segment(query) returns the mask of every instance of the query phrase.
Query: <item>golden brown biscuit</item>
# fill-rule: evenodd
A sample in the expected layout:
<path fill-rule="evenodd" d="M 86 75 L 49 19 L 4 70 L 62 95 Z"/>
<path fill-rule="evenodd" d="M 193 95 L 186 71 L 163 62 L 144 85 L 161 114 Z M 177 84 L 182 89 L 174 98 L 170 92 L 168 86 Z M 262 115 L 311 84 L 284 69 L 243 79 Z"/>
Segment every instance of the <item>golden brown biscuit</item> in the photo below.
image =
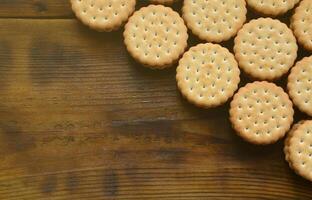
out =
<path fill-rule="evenodd" d="M 176 76 L 177 84 L 183 96 L 195 105 L 206 108 L 218 106 L 226 102 L 234 93 L 238 87 L 240 71 L 239 70 L 238 65 L 234 57 L 227 49 L 215 44 L 208 43 L 206 44 L 200 44 L 192 48 L 187 52 L 183 56 L 179 63 Z"/>
<path fill-rule="evenodd" d="M 291 167 L 295 172 L 308 180 L 312 181 L 312 120 L 305 120 L 305 121 L 297 125 L 295 131 L 294 129 L 290 135 L 289 135 L 287 139 L 287 143 L 288 147 L 286 149 L 286 154 L 287 154 L 286 158 L 289 163 Z"/>
<path fill-rule="evenodd" d="M 230 105 L 230 120 L 234 129 L 236 130 L 237 134 L 247 141 L 256 144 L 268 144 L 276 142 L 278 139 L 282 138 L 289 129 L 293 121 L 293 117 L 294 111 L 292 107 L 292 103 L 289 99 L 288 95 L 284 92 L 282 88 L 275 85 L 275 84 L 264 81 L 258 82 L 249 83 L 240 89 L 235 95 Z"/>
<path fill-rule="evenodd" d="M 188 27 L 193 33 L 201 39 L 210 42 L 219 42 L 227 40 L 234 36 L 237 32 L 242 26 L 246 19 L 246 14 L 247 12 L 245 0 L 184 0 L 184 4 L 182 9 L 183 15 L 182 15 Z"/>
<path fill-rule="evenodd" d="M 274 20 L 270 18 L 259 18 L 255 20 L 252 20 L 248 23 L 244 25 L 242 29 L 238 33 L 235 39 L 234 49 L 235 55 L 241 69 L 253 78 L 260 80 L 272 80 L 280 78 L 283 75 L 292 67 L 297 56 L 297 51 L 298 47 L 294 36 L 291 30 L 283 23 L 277 20 Z"/>
<path fill-rule="evenodd" d="M 135 8 L 136 0 L 77 0 L 71 0 L 72 9 L 77 17 L 79 19 L 86 25 L 93 29 L 100 31 L 110 31 L 118 29 L 128 18 L 133 12 Z"/>
<path fill-rule="evenodd" d="M 294 131 L 299 127 L 299 125 L 305 122 L 305 120 L 302 120 L 292 126 L 291 130 L 288 133 L 286 138 L 284 142 L 284 149 L 285 159 L 288 163 L 291 169 L 292 167 L 292 165 L 290 161 L 289 160 L 289 155 L 288 151 L 289 153 L 288 149 L 289 145 L 289 140 L 292 136 Z"/>
<path fill-rule="evenodd" d="M 294 14 L 291 20 L 291 26 L 297 39 L 300 44 L 308 50 L 312 51 L 312 1 L 310 0 L 303 0 L 300 4 L 296 9 Z"/>
<path fill-rule="evenodd" d="M 292 69 L 290 74 L 288 78 L 288 82 L 287 86 L 289 94 L 293 102 L 301 111 L 306 113 L 311 116 L 312 116 L 312 56 L 308 57 L 304 57 L 301 61 L 297 62 L 295 66 Z"/>
<path fill-rule="evenodd" d="M 187 45 L 188 36 L 186 27 L 183 20 L 178 13 L 172 10 L 171 8 L 160 5 L 150 5 L 150 6 L 141 8 L 140 10 L 135 12 L 126 25 L 124 33 L 124 41 L 128 51 L 135 59 L 144 65 L 153 68 L 161 69 L 170 66 L 177 61 L 184 52 Z"/>

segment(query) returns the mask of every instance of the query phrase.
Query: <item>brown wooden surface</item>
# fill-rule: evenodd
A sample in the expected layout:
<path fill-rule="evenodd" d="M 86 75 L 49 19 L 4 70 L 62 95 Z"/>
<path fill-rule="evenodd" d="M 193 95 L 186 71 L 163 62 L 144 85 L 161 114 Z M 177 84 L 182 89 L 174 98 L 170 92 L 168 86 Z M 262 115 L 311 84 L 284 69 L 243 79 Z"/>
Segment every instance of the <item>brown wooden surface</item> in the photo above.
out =
<path fill-rule="evenodd" d="M 0 0 L 0 187 L 0 199 L 22 200 L 43 199 L 181 199 L 269 199 L 312 199 L 312 184 L 296 175 L 291 171 L 284 160 L 282 141 L 274 145 L 263 147 L 253 146 L 242 141 L 231 129 L 228 119 L 228 105 L 214 109 L 204 110 L 196 108 L 182 99 L 175 85 L 175 69 L 156 71 L 143 68 L 129 57 L 122 42 L 122 30 L 112 33 L 97 33 L 81 25 L 73 16 L 67 0 Z M 199 42 L 194 38 L 189 41 L 192 45 Z M 301 51 L 301 57 L 308 54 Z M 231 46 L 231 41 L 223 45 Z M 305 116 L 298 115 L 297 120 Z"/>

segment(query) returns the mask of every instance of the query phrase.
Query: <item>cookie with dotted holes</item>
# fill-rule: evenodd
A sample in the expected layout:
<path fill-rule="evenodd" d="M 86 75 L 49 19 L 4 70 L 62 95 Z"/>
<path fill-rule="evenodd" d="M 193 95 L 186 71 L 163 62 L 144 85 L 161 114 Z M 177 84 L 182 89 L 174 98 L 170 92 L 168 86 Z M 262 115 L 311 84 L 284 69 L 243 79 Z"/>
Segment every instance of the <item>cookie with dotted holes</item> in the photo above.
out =
<path fill-rule="evenodd" d="M 242 26 L 246 19 L 246 14 L 247 12 L 245 0 L 184 0 L 184 4 L 182 10 L 184 19 L 188 27 L 193 33 L 201 39 L 210 42 L 218 42 L 225 41 L 233 37 Z"/>
<path fill-rule="evenodd" d="M 235 56 L 242 70 L 253 78 L 261 80 L 273 80 L 279 78 L 286 73 L 293 65 L 297 56 L 298 47 L 296 43 L 296 40 L 291 30 L 283 23 L 278 20 L 274 20 L 270 18 L 257 18 L 259 19 L 252 20 L 248 23 L 244 25 L 242 29 L 238 33 L 234 41 L 234 48 Z"/>
<path fill-rule="evenodd" d="M 291 131 L 291 134 L 289 134 L 286 140 L 287 141 L 286 146 L 287 144 L 287 148 L 284 149 L 286 154 L 286 159 L 289 163 L 290 167 L 299 175 L 307 179 L 308 180 L 312 181 L 312 120 L 306 120 L 302 122 L 295 127 L 295 130 Z"/>
<path fill-rule="evenodd" d="M 280 15 L 285 13 L 289 10 L 293 8 L 300 0 L 247 0 L 247 4 L 254 10 L 257 12 L 265 15 L 274 16 Z"/>
<path fill-rule="evenodd" d="M 105 31 L 107 32 L 118 29 L 129 17 L 135 9 L 136 0 L 71 0 L 72 8 L 74 12 L 78 19 L 82 21 L 82 23 L 98 31 Z"/>
<path fill-rule="evenodd" d="M 291 28 L 292 28 L 295 35 L 301 45 L 308 50 L 312 51 L 312 1 L 310 0 L 303 0 L 300 4 L 295 10 L 295 12 L 291 19 Z"/>
<path fill-rule="evenodd" d="M 297 62 L 295 66 L 292 69 L 290 74 L 288 78 L 288 82 L 287 86 L 289 94 L 293 102 L 299 109 L 300 110 L 311 116 L 312 116 L 312 56 L 308 57 L 304 57 L 301 61 Z"/>
<path fill-rule="evenodd" d="M 179 1 L 177 0 L 150 0 L 151 3 L 158 4 L 162 4 L 167 5 L 174 4 L 172 3 Z"/>
<path fill-rule="evenodd" d="M 230 106 L 230 121 L 237 134 L 247 141 L 256 144 L 264 145 L 273 143 L 284 136 L 289 129 L 293 121 L 294 109 L 293 111 L 292 103 L 289 98 L 282 88 L 275 85 L 275 84 L 264 81 L 260 82 L 256 81 L 257 82 L 249 83 L 243 87 L 235 94 Z"/>
<path fill-rule="evenodd" d="M 171 8 L 160 5 L 149 5 L 148 7 L 144 7 L 134 13 L 132 17 L 131 16 L 125 27 L 124 36 L 124 41 L 128 51 L 139 62 L 148 67 L 161 69 L 170 66 L 177 61 L 184 52 L 187 45 L 188 36 L 186 27 L 183 20 L 178 13 L 172 10 Z"/>
<path fill-rule="evenodd" d="M 284 148 L 283 150 L 285 155 L 285 159 L 289 164 L 290 168 L 293 168 L 291 162 L 289 160 L 289 152 L 288 154 L 289 141 L 292 136 L 294 131 L 299 127 L 299 125 L 305 122 L 305 120 L 302 120 L 300 121 L 292 126 L 292 127 L 288 133 L 286 138 L 284 142 Z"/>
<path fill-rule="evenodd" d="M 198 106 L 207 108 L 210 107 L 214 107 L 223 104 L 231 97 L 237 89 L 240 81 L 240 73 L 237 62 L 232 54 L 226 49 L 217 44 L 208 43 L 204 44 L 200 44 L 189 49 L 183 56 L 180 61 L 176 71 L 177 71 L 176 78 L 178 87 L 185 98 L 192 103 Z"/>

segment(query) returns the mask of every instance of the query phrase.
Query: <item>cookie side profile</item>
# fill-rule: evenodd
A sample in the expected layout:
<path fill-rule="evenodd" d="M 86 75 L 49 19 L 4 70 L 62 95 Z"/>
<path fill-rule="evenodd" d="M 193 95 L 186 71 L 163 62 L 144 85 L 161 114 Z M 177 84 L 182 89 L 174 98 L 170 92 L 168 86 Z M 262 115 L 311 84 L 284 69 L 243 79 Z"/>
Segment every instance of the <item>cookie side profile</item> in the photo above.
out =
<path fill-rule="evenodd" d="M 286 159 L 289 163 L 292 169 L 299 175 L 310 181 L 312 181 L 312 130 L 312 120 L 305 120 L 297 125 L 295 130 L 293 130 L 291 134 L 287 136 L 287 155 Z"/>
<path fill-rule="evenodd" d="M 84 24 L 95 30 L 109 32 L 118 29 L 122 24 L 126 22 L 129 17 L 135 10 L 136 0 L 109 0 L 105 1 L 101 0 L 71 0 L 72 9 L 78 19 Z"/>
<path fill-rule="evenodd" d="M 306 120 L 302 120 L 292 126 L 291 130 L 288 133 L 286 138 L 284 142 L 284 149 L 285 159 L 288 163 L 290 168 L 294 168 L 292 166 L 292 164 L 289 159 L 289 144 L 290 138 L 294 135 L 292 134 L 296 131 L 299 126 L 299 125 L 304 123 L 305 121 Z"/>
<path fill-rule="evenodd" d="M 230 120 L 234 129 L 238 135 L 247 141 L 256 144 L 264 145 L 273 143 L 283 137 L 290 128 L 293 121 L 294 109 L 293 111 L 292 103 L 287 95 L 282 88 L 275 85 L 275 84 L 264 81 L 260 82 L 256 81 L 257 82 L 249 83 L 243 87 L 235 94 L 230 106 Z"/>
<path fill-rule="evenodd" d="M 300 110 L 311 116 L 312 116 L 312 56 L 308 57 L 304 57 L 301 61 L 297 62 L 295 66 L 293 67 L 289 76 L 288 77 L 288 81 L 287 86 L 289 95 L 291 98 L 293 102 L 299 109 Z"/>
<path fill-rule="evenodd" d="M 156 69 L 160 69 L 168 67 L 177 62 L 180 57 L 184 52 L 187 46 L 187 41 L 188 37 L 187 30 L 183 20 L 178 13 L 172 10 L 171 8 L 160 5 L 149 5 L 148 7 L 144 7 L 134 13 L 130 18 L 128 22 L 125 26 L 124 37 L 124 42 L 128 51 L 132 56 L 136 60 L 145 66 Z"/>
<path fill-rule="evenodd" d="M 302 0 L 300 4 L 295 10 L 295 12 L 291 19 L 291 27 L 299 43 L 306 49 L 310 51 L 312 51 L 312 1 L 310 0 Z"/>

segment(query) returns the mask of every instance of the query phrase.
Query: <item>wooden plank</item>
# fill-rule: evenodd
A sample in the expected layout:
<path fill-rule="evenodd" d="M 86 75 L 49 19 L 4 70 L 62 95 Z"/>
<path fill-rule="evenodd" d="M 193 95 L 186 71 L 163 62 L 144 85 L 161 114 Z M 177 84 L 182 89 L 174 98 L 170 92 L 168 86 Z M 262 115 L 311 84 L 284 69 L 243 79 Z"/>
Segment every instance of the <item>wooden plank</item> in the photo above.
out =
<path fill-rule="evenodd" d="M 83 26 L 74 19 L 60 20 L 30 20 L 2 19 L 0 23 L 0 106 L 0 199 L 137 199 L 229 199 L 312 199 L 311 188 L 312 184 L 295 175 L 288 167 L 282 152 L 282 142 L 268 147 L 257 147 L 245 143 L 233 133 L 227 118 L 228 105 L 216 109 L 204 110 L 193 107 L 183 100 L 176 88 L 174 76 L 176 70 L 155 71 L 143 68 L 129 57 L 122 42 L 122 31 L 115 33 L 96 33 Z"/>
<path fill-rule="evenodd" d="M 24 17 L 31 18 L 72 18 L 73 16 L 70 6 L 70 0 L 0 0 L 0 18 L 26 18 Z"/>

